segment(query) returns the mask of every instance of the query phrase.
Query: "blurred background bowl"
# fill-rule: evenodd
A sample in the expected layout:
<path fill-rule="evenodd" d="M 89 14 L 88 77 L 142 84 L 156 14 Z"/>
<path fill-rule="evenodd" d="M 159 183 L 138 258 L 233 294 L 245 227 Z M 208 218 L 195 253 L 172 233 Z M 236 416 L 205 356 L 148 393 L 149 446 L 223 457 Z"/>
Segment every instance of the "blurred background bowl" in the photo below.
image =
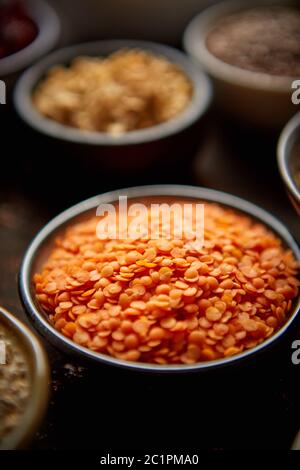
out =
<path fill-rule="evenodd" d="M 150 40 L 175 45 L 180 45 L 183 32 L 185 27 L 195 14 L 218 0 L 143 0 L 84 0 L 84 2 L 76 2 L 76 9 L 74 3 L 67 0 L 50 0 L 51 4 L 55 7 L 60 16 L 62 23 L 62 41 L 64 45 L 92 40 L 107 39 L 111 38 L 120 39 L 124 38 Z"/>
<path fill-rule="evenodd" d="M 161 164 L 175 164 L 177 160 L 184 161 L 189 154 L 193 154 L 198 145 L 200 120 L 207 110 L 211 101 L 211 87 L 209 79 L 186 55 L 175 49 L 151 42 L 124 40 L 108 40 L 76 45 L 56 51 L 51 54 L 25 72 L 19 80 L 15 90 L 14 100 L 17 111 L 23 120 L 31 127 L 47 136 L 52 142 L 68 144 L 69 153 L 83 157 L 80 161 L 100 169 L 107 168 L 130 172 L 147 168 L 151 163 L 161 160 Z M 81 55 L 94 56 L 106 56 L 122 48 L 139 48 L 164 57 L 171 62 L 179 65 L 192 83 L 194 90 L 190 103 L 185 110 L 174 118 L 161 124 L 140 130 L 128 132 L 123 135 L 115 137 L 103 132 L 88 132 L 60 124 L 43 116 L 35 108 L 32 102 L 32 92 L 37 84 L 52 66 L 59 64 L 68 64 L 76 57 Z M 63 149 L 59 145 L 59 154 Z"/>
<path fill-rule="evenodd" d="M 300 430 L 299 430 L 292 444 L 291 449 L 292 450 L 296 450 L 300 451 Z"/>
<path fill-rule="evenodd" d="M 0 442 L 0 450 L 8 450 L 25 448 L 33 438 L 41 423 L 47 408 L 49 395 L 49 379 L 50 381 L 48 360 L 44 349 L 35 335 L 21 322 L 5 309 L 0 306 L 0 322 L 8 332 L 14 335 L 22 349 L 30 369 L 30 392 L 24 412 L 17 427 L 16 427 Z"/>
<path fill-rule="evenodd" d="M 297 110 L 296 106 L 291 101 L 292 90 L 291 85 L 294 79 L 290 77 L 279 76 L 251 71 L 234 66 L 224 62 L 211 53 L 206 46 L 206 38 L 208 33 L 220 19 L 228 15 L 252 8 L 264 6 L 289 5 L 297 5 L 296 1 L 282 0 L 262 0 L 258 1 L 240 0 L 223 1 L 216 5 L 210 7 L 194 18 L 188 26 L 184 34 L 184 48 L 204 69 L 213 80 L 217 105 L 230 116 L 258 128 L 269 129 L 276 129 L 282 127 Z"/>
<path fill-rule="evenodd" d="M 38 28 L 38 32 L 36 37 L 29 45 L 15 53 L 1 59 L 0 60 L 0 79 L 4 80 L 8 90 L 10 90 L 21 72 L 37 60 L 39 59 L 49 52 L 55 46 L 59 39 L 60 33 L 60 23 L 57 15 L 54 9 L 47 3 L 43 0 L 27 0 L 24 4 L 29 17 L 34 21 Z"/>
<path fill-rule="evenodd" d="M 285 334 L 295 320 L 299 312 L 300 304 L 300 294 L 295 300 L 288 321 L 272 336 L 257 346 L 234 356 L 205 362 L 201 362 L 190 365 L 159 365 L 139 362 L 131 362 L 115 358 L 111 356 L 90 350 L 76 343 L 59 332 L 49 321 L 48 317 L 39 304 L 36 298 L 33 285 L 33 275 L 41 270 L 42 266 L 47 259 L 53 248 L 55 240 L 68 226 L 95 214 L 99 204 L 116 203 L 120 195 L 124 195 L 131 199 L 136 199 L 140 202 L 146 199 L 158 202 L 163 198 L 174 199 L 178 198 L 199 201 L 218 203 L 242 212 L 257 220 L 267 226 L 283 241 L 284 245 L 292 250 L 296 258 L 300 260 L 300 250 L 288 231 L 278 220 L 262 209 L 244 200 L 228 194 L 208 189 L 190 186 L 170 185 L 155 185 L 153 186 L 144 186 L 114 191 L 97 196 L 82 202 L 61 213 L 46 225 L 37 235 L 27 250 L 20 270 L 19 285 L 20 297 L 26 312 L 33 324 L 44 337 L 60 350 L 86 361 L 122 367 L 129 370 L 169 373 L 176 373 L 192 371 L 202 371 L 239 363 L 244 359 L 255 356 L 277 341 L 281 336 Z"/>
<path fill-rule="evenodd" d="M 300 113 L 297 113 L 288 123 L 283 130 L 280 136 L 277 149 L 277 154 L 279 170 L 289 196 L 299 215 L 300 215 Z M 298 184 L 296 181 L 295 176 L 297 172 Z"/>

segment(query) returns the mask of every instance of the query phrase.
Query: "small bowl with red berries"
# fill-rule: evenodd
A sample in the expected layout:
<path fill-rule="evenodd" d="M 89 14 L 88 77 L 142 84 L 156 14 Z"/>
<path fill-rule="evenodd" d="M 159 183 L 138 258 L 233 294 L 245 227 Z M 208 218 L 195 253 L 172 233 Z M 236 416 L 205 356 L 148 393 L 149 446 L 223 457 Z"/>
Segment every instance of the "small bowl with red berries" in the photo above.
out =
<path fill-rule="evenodd" d="M 51 50 L 58 41 L 60 33 L 60 23 L 57 14 L 49 4 L 42 0 L 0 0 L 0 79 L 4 81 L 7 87 L 10 87 L 21 72 L 26 68 Z"/>

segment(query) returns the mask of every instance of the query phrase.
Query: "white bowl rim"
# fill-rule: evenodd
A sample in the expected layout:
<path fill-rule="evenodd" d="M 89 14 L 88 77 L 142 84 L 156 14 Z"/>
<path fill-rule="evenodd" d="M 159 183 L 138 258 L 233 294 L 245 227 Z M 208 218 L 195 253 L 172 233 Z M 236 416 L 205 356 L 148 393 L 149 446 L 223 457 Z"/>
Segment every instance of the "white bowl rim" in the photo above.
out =
<path fill-rule="evenodd" d="M 279 93 L 286 92 L 284 93 L 292 92 L 291 84 L 298 77 L 279 76 L 266 73 L 247 70 L 227 63 L 218 58 L 210 52 L 206 46 L 206 37 L 208 32 L 218 19 L 233 13 L 251 8 L 260 7 L 271 5 L 280 5 L 284 4 L 284 0 L 258 0 L 254 2 L 250 0 L 225 0 L 215 5 L 209 7 L 194 17 L 188 25 L 184 33 L 183 40 L 184 48 L 186 52 L 199 62 L 210 75 L 225 82 L 258 90 L 265 91 L 270 91 Z M 287 4 L 294 3 L 293 0 L 287 0 Z"/>
<path fill-rule="evenodd" d="M 5 79 L 5 77 L 17 72 L 26 67 L 48 51 L 52 49 L 56 43 L 60 34 L 60 22 L 58 16 L 53 8 L 44 0 L 27 0 L 26 5 L 26 11 L 28 11 L 29 15 L 35 22 L 38 28 L 38 32 L 36 37 L 29 45 L 17 52 L 1 59 L 0 60 L 0 77 Z"/>
<path fill-rule="evenodd" d="M 52 137 L 71 142 L 94 145 L 122 146 L 149 142 L 168 137 L 183 130 L 197 121 L 206 111 L 212 99 L 212 87 L 209 79 L 200 68 L 186 54 L 172 47 L 149 41 L 118 39 L 116 40 L 102 40 L 82 43 L 56 50 L 24 72 L 18 81 L 14 94 L 14 102 L 17 110 L 22 119 L 36 130 Z M 181 67 L 193 83 L 194 91 L 191 101 L 183 112 L 169 121 L 145 129 L 128 132 L 121 136 L 115 137 L 103 132 L 92 132 L 84 131 L 63 125 L 45 117 L 34 108 L 31 98 L 31 94 L 34 87 L 48 69 L 55 64 L 69 61 L 79 55 L 94 55 L 99 48 L 99 57 L 102 50 L 116 50 L 128 47 L 145 49 L 164 56 Z"/>
<path fill-rule="evenodd" d="M 168 373 L 206 370 L 222 366 L 236 363 L 268 347 L 283 335 L 296 318 L 300 308 L 300 294 L 296 302 L 294 310 L 287 322 L 272 336 L 257 346 L 231 357 L 188 365 L 157 365 L 139 362 L 132 362 L 114 358 L 108 355 L 93 351 L 77 344 L 56 330 L 49 322 L 40 310 L 36 307 L 31 290 L 32 283 L 31 270 L 35 256 L 42 244 L 57 230 L 74 218 L 96 207 L 101 203 L 117 201 L 120 195 L 126 195 L 130 198 L 162 196 L 198 199 L 210 202 L 215 202 L 243 212 L 257 219 L 262 223 L 270 227 L 293 252 L 296 258 L 300 261 L 300 250 L 297 244 L 285 226 L 265 210 L 241 198 L 215 190 L 191 186 L 171 185 L 150 185 L 116 190 L 93 197 L 73 206 L 61 213 L 49 222 L 35 237 L 26 251 L 20 270 L 19 283 L 20 296 L 26 311 L 39 331 L 59 348 L 68 350 L 83 357 L 107 364 L 134 370 Z"/>
<path fill-rule="evenodd" d="M 22 448 L 28 441 L 28 431 L 31 435 L 36 432 L 45 414 L 48 405 L 50 373 L 48 358 L 45 350 L 36 334 L 30 330 L 28 326 L 3 307 L 0 307 L 0 319 L 3 315 L 6 324 L 11 325 L 14 336 L 21 337 L 25 344 L 26 354 L 28 350 L 32 360 L 32 373 L 31 394 L 27 401 L 25 411 L 21 419 L 23 424 L 15 429 L 4 438 L 0 444 L 0 450 L 9 449 Z"/>

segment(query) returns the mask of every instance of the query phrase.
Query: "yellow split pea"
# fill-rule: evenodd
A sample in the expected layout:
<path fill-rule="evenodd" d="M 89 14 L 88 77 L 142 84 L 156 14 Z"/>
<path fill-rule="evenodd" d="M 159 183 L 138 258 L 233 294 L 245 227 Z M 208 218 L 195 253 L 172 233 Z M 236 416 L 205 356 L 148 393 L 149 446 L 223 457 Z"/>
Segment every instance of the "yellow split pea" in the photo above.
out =
<path fill-rule="evenodd" d="M 41 272 L 34 275 L 36 296 L 41 306 L 47 313 L 52 324 L 66 336 L 83 346 L 124 360 L 163 364 L 189 364 L 231 356 L 254 347 L 275 333 L 286 322 L 292 307 L 292 302 L 298 294 L 298 264 L 292 252 L 283 246 L 281 240 L 261 224 L 244 215 L 208 202 L 205 206 L 205 222 L 204 245 L 199 251 L 185 240 L 153 240 L 146 238 L 139 240 L 99 240 L 95 234 L 98 221 L 96 217 L 69 227 L 56 243 Z"/>

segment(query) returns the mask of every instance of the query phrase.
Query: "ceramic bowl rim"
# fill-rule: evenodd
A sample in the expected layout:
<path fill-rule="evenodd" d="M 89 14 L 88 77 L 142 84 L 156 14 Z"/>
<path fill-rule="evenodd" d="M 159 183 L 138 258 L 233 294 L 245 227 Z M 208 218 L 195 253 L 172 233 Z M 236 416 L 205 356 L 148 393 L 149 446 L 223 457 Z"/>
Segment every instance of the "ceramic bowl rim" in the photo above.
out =
<path fill-rule="evenodd" d="M 79 355 L 83 358 L 94 360 L 98 362 L 133 370 L 168 373 L 206 370 L 229 364 L 234 364 L 245 358 L 252 356 L 273 343 L 283 335 L 296 318 L 300 307 L 300 295 L 295 303 L 295 307 L 289 319 L 281 329 L 261 344 L 240 354 L 227 358 L 187 365 L 158 365 L 120 360 L 107 355 L 92 351 L 75 343 L 61 334 L 48 322 L 43 314 L 36 306 L 31 291 L 31 268 L 40 247 L 52 234 L 66 223 L 103 203 L 117 201 L 120 195 L 126 195 L 130 198 L 137 198 L 162 196 L 198 199 L 205 201 L 216 202 L 221 204 L 246 213 L 267 225 L 276 233 L 293 252 L 300 261 L 300 249 L 284 225 L 273 216 L 263 209 L 247 201 L 232 195 L 209 189 L 190 186 L 168 185 L 153 185 L 136 187 L 112 191 L 86 200 L 66 210 L 50 221 L 35 237 L 28 248 L 22 263 L 19 278 L 19 287 L 21 299 L 27 313 L 38 330 L 60 349 L 67 350 Z"/>
<path fill-rule="evenodd" d="M 278 93 L 291 93 L 291 83 L 298 77 L 275 76 L 267 73 L 251 71 L 226 63 L 211 53 L 206 46 L 205 41 L 208 32 L 217 20 L 228 14 L 244 10 L 257 6 L 279 5 L 285 2 L 282 0 L 261 0 L 254 3 L 249 0 L 225 0 L 215 5 L 210 6 L 192 19 L 185 30 L 183 38 L 183 42 L 185 51 L 199 62 L 210 75 L 225 82 L 257 90 Z"/>
<path fill-rule="evenodd" d="M 15 336 L 21 338 L 26 355 L 30 356 L 31 362 L 31 391 L 25 411 L 17 428 L 7 435 L 0 444 L 0 449 L 9 449 L 24 448 L 29 442 L 37 430 L 45 414 L 48 403 L 50 374 L 48 358 L 44 349 L 36 335 L 22 322 L 11 313 L 4 308 L 0 306 L 0 318 L 2 318 L 7 328 L 11 329 Z"/>
<path fill-rule="evenodd" d="M 36 23 L 39 29 L 36 37 L 29 45 L 17 52 L 1 59 L 0 64 L 0 77 L 4 77 L 18 72 L 52 49 L 58 40 L 60 33 L 60 22 L 57 14 L 53 8 L 48 3 L 43 0 L 28 0 L 26 6 L 26 10 Z"/>

